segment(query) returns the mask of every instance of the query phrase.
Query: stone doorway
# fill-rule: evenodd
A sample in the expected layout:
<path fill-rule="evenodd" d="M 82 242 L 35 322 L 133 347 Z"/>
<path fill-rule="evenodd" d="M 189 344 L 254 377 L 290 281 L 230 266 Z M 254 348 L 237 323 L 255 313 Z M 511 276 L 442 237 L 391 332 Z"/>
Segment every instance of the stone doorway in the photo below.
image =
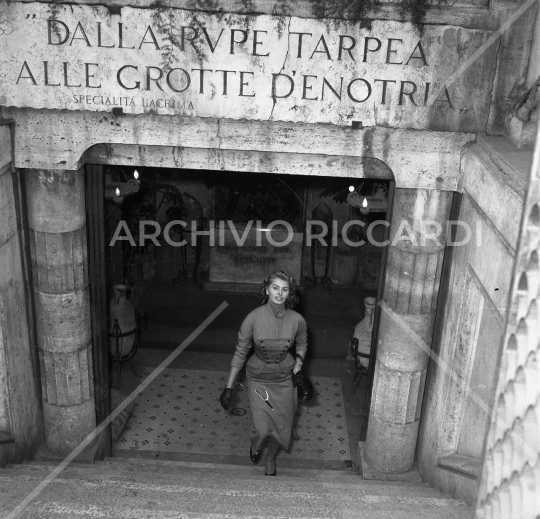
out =
<path fill-rule="evenodd" d="M 367 444 L 368 461 L 381 471 L 398 472 L 406 469 L 413 461 L 421 407 L 428 354 L 416 355 L 416 343 L 401 332 L 403 323 L 427 344 L 431 342 L 433 332 L 446 239 L 444 228 L 440 243 L 436 247 L 412 246 L 399 244 L 405 223 L 421 239 L 423 222 L 445 223 L 448 219 L 453 194 L 448 191 L 397 188 L 390 247 L 392 253 L 388 260 L 388 273 L 385 277 L 384 309 L 389 320 L 386 327 L 380 326 L 386 333 L 378 341 L 379 351 L 375 365 L 375 405 L 370 408 L 370 423 L 378 423 L 378 430 L 370 436 L 371 425 L 367 432 Z M 64 220 L 56 218 L 54 227 L 49 221 L 45 231 L 41 229 L 50 209 L 58 205 L 65 208 L 65 215 L 77 212 L 76 222 L 80 221 L 80 172 L 28 171 L 32 181 L 28 183 L 30 226 L 35 233 L 46 232 L 48 240 L 63 232 Z M 313 164 L 308 162 L 310 155 L 267 154 L 255 152 L 246 152 L 239 155 L 216 152 L 226 161 L 244 164 L 240 169 L 255 171 L 273 171 L 281 164 L 286 172 L 298 166 L 300 172 L 307 172 L 306 164 L 320 173 L 323 160 L 327 166 L 337 165 L 332 174 L 343 172 L 347 178 L 357 165 L 358 174 L 355 178 L 365 178 L 372 164 L 375 178 L 393 178 L 392 173 L 384 163 L 376 159 L 347 157 L 335 158 L 316 156 Z M 158 159 L 159 165 L 174 164 L 182 150 L 163 156 L 168 149 L 160 150 L 122 145 L 118 150 L 113 146 L 98 146 L 87 151 L 82 159 L 88 164 L 95 164 L 96 172 L 102 164 L 113 163 L 135 165 L 148 163 L 148 152 Z M 66 420 L 56 420 L 54 404 L 51 412 L 45 417 L 46 431 L 61 430 L 56 438 L 63 438 Z M 183 156 L 181 162 L 184 167 L 189 163 L 201 166 L 202 155 L 214 152 L 197 149 Z M 85 322 L 84 328 L 73 329 L 72 334 L 82 332 L 80 339 L 86 349 L 87 316 L 90 312 L 85 302 L 77 318 Z M 86 243 L 81 242 L 77 252 L 67 263 L 77 263 L 77 272 L 84 268 Z M 93 399 L 93 382 L 85 370 L 76 377 L 69 378 L 66 383 L 88 380 L 86 395 Z M 79 424 L 87 422 L 77 419 L 80 406 L 77 399 L 71 407 L 62 406 L 62 416 L 73 414 Z M 36 256 L 37 268 L 44 272 L 54 258 Z M 52 312 L 65 297 L 63 292 L 52 298 L 45 297 L 44 302 L 50 301 Z M 47 343 L 50 331 L 45 327 L 37 330 L 43 344 Z M 67 436 L 58 450 L 66 450 L 73 439 Z M 209 162 L 219 171 L 224 170 L 215 157 Z M 66 387 L 67 394 L 76 394 L 77 388 Z M 54 380 L 45 379 L 44 386 L 47 390 Z M 107 330 L 102 327 L 97 330 L 95 337 Z M 76 195 L 76 205 L 70 197 L 71 191 Z M 81 297 L 86 301 L 85 289 L 81 288 Z M 45 358 L 50 353 L 44 349 Z M 81 246 L 82 256 L 77 255 Z M 399 246 L 393 245 L 394 238 Z"/>
<path fill-rule="evenodd" d="M 356 301 L 358 311 L 356 316 L 351 319 L 353 319 L 342 331 L 343 337 L 340 337 L 338 341 L 335 341 L 340 343 L 339 348 L 336 348 L 343 350 L 339 354 L 335 353 L 333 354 L 336 359 L 339 357 L 340 362 L 335 362 L 335 366 L 330 370 L 333 374 L 344 375 L 345 379 L 352 380 L 354 373 L 352 374 L 353 364 L 349 362 L 347 368 L 347 364 L 345 361 L 345 356 L 347 355 L 348 343 L 350 336 L 350 331 L 351 325 L 354 326 L 358 321 L 362 317 L 360 308 L 361 306 L 361 296 L 357 302 Z M 360 416 L 361 414 L 360 409 L 364 408 L 363 402 L 366 399 L 363 399 L 357 403 L 356 409 L 357 419 L 357 427 L 358 431 L 355 433 L 354 440 L 355 448 L 357 442 L 360 437 Z M 201 354 L 205 352 L 199 352 L 194 351 L 190 352 L 185 352 L 186 354 L 191 353 L 191 358 L 189 361 L 193 370 L 193 366 L 197 367 L 201 367 Z M 104 174 L 104 168 L 106 168 L 109 166 L 101 165 L 103 166 L 97 165 L 93 166 L 87 166 L 87 176 L 90 174 L 94 175 Z M 318 287 L 313 292 L 314 294 L 318 294 L 324 298 L 326 298 L 325 302 L 332 301 L 333 295 L 324 290 L 324 287 Z M 103 214 L 104 222 L 118 222 L 118 214 L 116 217 L 109 215 Z M 148 365 L 152 365 L 152 361 L 148 362 L 150 356 L 146 353 L 143 354 L 143 358 L 146 358 L 146 366 L 139 366 L 144 369 L 150 366 Z M 152 287 L 155 290 L 154 299 L 159 299 L 159 295 L 157 298 L 155 294 L 158 294 L 160 289 L 163 290 L 163 286 L 160 287 L 158 282 L 157 286 Z M 138 171 L 144 178 L 148 173 L 148 169 L 138 167 Z M 377 289 L 376 285 L 372 285 L 368 291 L 372 296 L 376 295 Z M 123 377 L 125 376 L 129 377 L 131 373 L 131 370 L 127 365 L 124 369 L 124 373 Z M 347 187 L 357 179 L 344 179 L 344 186 Z M 220 364 L 215 360 L 208 360 L 208 355 L 205 361 L 212 365 Z M 190 291 L 193 292 L 194 289 L 189 279 L 186 286 L 190 285 L 189 286 Z M 347 389 L 349 393 L 354 394 L 353 389 L 356 384 Z M 343 290 L 343 288 L 336 285 L 334 289 L 338 292 Z M 351 458 L 356 458 L 356 456 L 352 456 L 348 453 L 347 460 L 349 463 Z M 104 234 L 110 238 L 111 232 L 106 230 Z M 364 387 L 361 387 L 357 394 L 364 392 Z M 368 387 L 369 381 L 367 385 L 365 381 L 362 382 L 362 386 Z M 334 192 L 330 193 L 330 196 L 334 196 L 337 194 L 334 188 Z M 169 269 L 169 275 L 170 273 L 170 265 L 166 266 L 165 270 Z M 228 363 L 230 360 L 229 358 L 224 365 L 228 367 Z M 351 292 L 355 289 L 349 288 L 345 289 Z M 93 256 L 91 250 L 90 252 L 89 257 L 92 258 Z M 342 274 L 339 269 L 336 269 L 338 274 Z M 143 334 L 143 342 L 147 340 L 144 337 L 144 331 Z M 130 166 L 130 172 L 135 168 Z M 92 245 L 93 244 L 89 243 L 90 249 L 92 249 Z M 102 185 L 101 189 L 106 189 L 106 187 Z M 185 287 L 181 287 L 180 290 L 185 290 Z M 111 263 L 111 259 L 109 256 L 109 264 Z M 326 367 L 326 371 L 328 371 L 328 364 Z M 163 258 L 161 258 L 161 263 L 163 263 Z M 234 344 L 231 343 L 231 346 L 234 347 Z M 197 294 L 197 290 L 193 293 Z M 149 312 L 150 316 L 153 312 Z M 198 354 L 199 358 L 195 358 Z M 317 427 L 316 423 L 313 427 Z M 319 188 L 320 188 L 320 183 L 318 184 Z M 107 252 L 104 254 L 109 255 Z M 180 339 L 177 343 L 181 342 Z M 301 274 L 303 276 L 305 272 Z M 362 271 L 361 274 L 365 274 Z M 213 352 L 215 356 L 216 352 Z M 136 371 L 139 371 L 138 367 Z M 124 448 L 119 450 L 125 450 Z M 345 314 L 346 312 L 341 311 Z M 292 178 L 289 174 L 288 176 Z M 114 278 L 114 273 L 112 277 Z M 340 281 L 338 279 L 338 284 Z M 153 327 L 151 325 L 149 328 Z M 179 339 L 182 337 L 177 337 Z M 338 186 L 341 188 L 342 186 Z M 208 353 L 212 353 L 211 351 Z M 348 373 L 346 372 L 348 369 Z M 309 264 L 308 269 L 309 271 Z M 106 275 L 109 276 L 109 274 Z M 238 296 L 238 294 L 235 295 Z M 152 319 L 149 320 L 152 321 Z M 261 174 L 256 174 L 259 175 Z M 174 268 L 173 271 L 174 273 Z M 166 280 L 165 283 L 166 285 Z M 322 303 L 325 304 L 327 303 Z M 174 338 L 173 341 L 174 343 Z M 156 357 L 157 358 L 160 356 Z M 365 431 L 365 426 L 364 429 Z M 323 371 L 324 374 L 324 370 Z"/>

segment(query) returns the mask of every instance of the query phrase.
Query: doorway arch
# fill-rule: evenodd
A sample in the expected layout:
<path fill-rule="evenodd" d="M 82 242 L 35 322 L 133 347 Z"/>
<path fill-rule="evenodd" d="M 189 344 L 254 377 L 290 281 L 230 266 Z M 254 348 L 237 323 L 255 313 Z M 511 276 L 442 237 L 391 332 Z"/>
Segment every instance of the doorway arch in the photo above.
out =
<path fill-rule="evenodd" d="M 93 146 L 86 150 L 81 161 L 87 166 L 87 175 L 94 177 L 103 173 L 103 167 L 108 166 L 169 168 L 181 170 L 204 170 L 241 172 L 253 174 L 281 173 L 309 177 L 329 176 L 354 180 L 365 179 L 389 181 L 393 186 L 395 176 L 389 166 L 383 161 L 374 157 L 332 156 L 320 154 L 310 154 L 238 150 L 207 149 L 165 146 L 149 146 L 101 143 Z M 107 401 L 106 387 L 96 388 L 96 400 Z M 370 384 L 372 380 L 374 362 L 371 362 Z M 363 413 L 367 418 L 370 408 L 366 408 Z M 104 354 L 95 363 L 104 362 Z M 106 345 L 107 340 L 105 336 L 101 343 Z M 97 206 L 91 203 L 87 194 L 88 205 Z M 103 294 L 96 294 L 96 297 L 103 297 Z M 386 260 L 383 253 L 382 264 Z M 103 381 L 103 376 L 95 378 Z M 94 185 L 93 181 L 86 186 Z M 96 231 L 93 236 L 99 235 Z"/>

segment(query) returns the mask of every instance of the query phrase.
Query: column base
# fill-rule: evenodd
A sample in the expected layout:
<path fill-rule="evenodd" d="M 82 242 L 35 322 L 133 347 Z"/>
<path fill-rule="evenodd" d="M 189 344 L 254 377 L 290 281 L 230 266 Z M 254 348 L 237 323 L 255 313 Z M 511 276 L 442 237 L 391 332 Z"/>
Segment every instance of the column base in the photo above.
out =
<path fill-rule="evenodd" d="M 367 480 L 390 481 L 398 481 L 416 483 L 422 482 L 422 478 L 417 464 L 415 463 L 410 470 L 402 473 L 386 473 L 377 471 L 368 464 L 365 458 L 365 442 L 359 440 L 358 444 L 357 457 L 357 471 L 359 476 Z"/>
<path fill-rule="evenodd" d="M 402 473 L 408 471 L 413 466 L 419 426 L 419 420 L 406 424 L 397 424 L 385 422 L 370 414 L 366 441 L 365 458 L 370 467 L 380 472 L 389 473 Z"/>
<path fill-rule="evenodd" d="M 93 463 L 96 461 L 105 459 L 106 453 L 106 436 L 105 431 L 102 431 L 98 437 L 77 456 L 74 458 L 73 462 L 78 463 Z M 35 455 L 35 460 L 40 461 L 52 462 L 59 463 L 65 459 L 65 455 L 52 451 L 47 445 L 45 441 L 43 441 Z"/>
<path fill-rule="evenodd" d="M 61 455 L 67 455 L 81 443 L 96 427 L 94 398 L 92 398 L 80 404 L 69 406 L 56 406 L 45 402 L 43 407 L 44 411 L 45 435 L 46 446 L 52 451 Z"/>

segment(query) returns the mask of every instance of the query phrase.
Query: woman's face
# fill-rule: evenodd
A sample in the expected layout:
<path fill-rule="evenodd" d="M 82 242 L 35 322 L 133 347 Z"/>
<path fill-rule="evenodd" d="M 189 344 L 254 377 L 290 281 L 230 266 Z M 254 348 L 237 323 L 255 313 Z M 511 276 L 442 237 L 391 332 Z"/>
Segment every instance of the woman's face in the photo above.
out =
<path fill-rule="evenodd" d="M 279 278 L 275 278 L 271 280 L 266 292 L 269 296 L 269 300 L 274 303 L 279 305 L 285 303 L 285 302 L 289 296 L 289 283 Z"/>

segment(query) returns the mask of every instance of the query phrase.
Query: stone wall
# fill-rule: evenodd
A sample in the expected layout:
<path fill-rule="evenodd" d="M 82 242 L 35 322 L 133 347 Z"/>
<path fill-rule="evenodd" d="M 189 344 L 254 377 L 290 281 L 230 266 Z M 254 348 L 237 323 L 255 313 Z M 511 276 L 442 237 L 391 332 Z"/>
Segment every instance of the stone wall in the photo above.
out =
<path fill-rule="evenodd" d="M 501 346 L 511 275 L 516 249 L 527 174 L 530 163 L 530 152 L 520 152 L 504 137 L 487 137 L 466 148 L 462 161 L 462 199 L 459 218 L 470 230 L 470 240 L 464 226 L 459 227 L 455 241 L 465 243 L 453 247 L 451 265 L 448 271 L 447 291 L 445 304 L 441 303 L 426 386 L 426 393 L 417 453 L 423 478 L 441 489 L 473 504 L 478 486 L 477 480 L 483 456 L 498 368 L 497 363 Z"/>
<path fill-rule="evenodd" d="M 511 0 L 457 0 L 447 4 L 440 4 L 436 2 L 430 2 L 423 22 L 429 24 L 445 24 L 477 29 L 495 29 L 510 16 L 516 9 L 518 3 Z M 306 18 L 317 18 L 316 3 L 310 0 L 161 0 L 159 6 L 163 8 L 169 7 L 187 9 L 195 11 L 206 11 L 210 10 L 222 13 L 257 14 L 264 14 L 278 16 L 294 16 Z M 372 19 L 410 21 L 411 17 L 403 12 L 393 0 L 381 0 L 381 8 L 367 14 L 365 19 Z M 122 7 L 146 8 L 153 5 L 151 0 L 80 0 L 77 5 L 105 5 L 113 13 L 118 13 Z M 21 3 L 34 3 L 36 0 L 17 0 Z"/>
<path fill-rule="evenodd" d="M 25 233 L 29 230 L 20 223 L 21 195 L 18 174 L 12 168 L 11 127 L 7 124 L 0 124 L 0 225 L 0 468 L 11 462 L 21 461 L 32 457 L 39 446 L 43 435 L 43 428 L 37 356 L 33 329 L 27 266 L 27 258 L 24 247 Z"/>
<path fill-rule="evenodd" d="M 537 135 L 533 163 L 524 207 L 511 291 L 508 301 L 508 315 L 501 357 L 491 425 L 487 439 L 475 518 L 540 517 L 540 478 L 539 437 L 538 432 L 540 420 L 540 392 L 538 363 L 539 355 L 539 333 L 537 312 L 539 295 L 538 278 L 538 234 L 540 191 L 540 135 Z"/>
<path fill-rule="evenodd" d="M 430 6 L 421 29 L 408 22 L 405 15 L 389 4 L 366 22 L 352 23 L 334 19 L 314 19 L 313 2 L 221 2 L 175 2 L 173 10 L 163 1 L 157 10 L 149 1 L 132 1 L 90 7 L 87 0 L 75 5 L 11 2 L 3 8 L 5 27 L 0 45 L 5 58 L 0 104 L 8 106 L 129 113 L 150 113 L 236 119 L 249 119 L 389 127 L 469 132 L 490 130 L 501 132 L 505 111 L 522 95 L 535 18 L 536 3 L 474 0 L 454 3 L 448 9 Z M 220 70 L 226 61 L 229 70 Z"/>
<path fill-rule="evenodd" d="M 474 407 L 489 400 L 489 370 L 479 369 L 491 361 L 498 344 L 518 230 L 524 184 L 518 173 L 524 166 L 513 164 L 511 149 L 506 155 L 494 154 L 488 140 L 467 149 L 462 161 L 463 181 L 460 185 L 459 170 L 461 147 L 475 138 L 469 131 L 502 131 L 501 116 L 520 94 L 529 50 L 534 16 L 523 12 L 519 24 L 497 44 L 497 62 L 492 48 L 484 70 L 490 70 L 482 94 L 495 90 L 488 121 L 486 103 L 474 113 L 481 113 L 481 125 L 464 110 L 447 124 L 433 125 L 434 118 L 420 127 L 393 122 L 394 127 L 363 128 L 309 123 L 305 121 L 336 121 L 320 118 L 288 120 L 288 109 L 281 118 L 287 121 L 235 121 L 227 118 L 227 113 L 216 112 L 222 119 L 148 113 L 133 115 L 105 112 L 46 110 L 42 107 L 67 107 L 18 98 L 22 90 L 12 89 L 19 105 L 36 108 L 18 108 L 1 97 L 2 115 L 16 119 L 16 166 L 22 168 L 76 170 L 85 162 L 182 168 L 293 173 L 364 178 L 363 157 L 375 157 L 385 162 L 391 168 L 397 187 L 463 191 L 461 219 L 473 226 L 473 243 L 480 233 L 484 244 L 455 247 L 446 307 L 441 305 L 446 324 L 440 329 L 433 349 L 444 363 L 433 362 L 428 376 L 418 456 L 425 478 L 448 492 L 473 500 L 474 487 L 466 477 L 474 478 L 475 461 L 484 449 L 478 439 L 487 420 L 464 422 L 479 414 Z M 1 306 L 0 351 L 0 374 L 11 373 L 2 378 L 4 400 L 0 400 L 0 411 L 22 447 L 11 452 L 30 452 L 41 433 L 38 388 L 29 380 L 28 373 L 36 372 L 33 344 L 26 321 L 9 318 L 10 313 L 24 307 L 24 263 L 19 259 L 21 238 L 15 219 L 6 218 L 0 224 L 0 259 L 10 266 L 0 269 L 0 283 L 9 305 Z M 446 27 L 443 35 L 436 26 L 434 39 L 477 31 L 475 43 L 490 42 L 489 33 L 497 30 L 523 2 L 467 2 L 429 11 L 426 22 Z M 226 0 L 218 6 L 223 12 L 291 16 L 313 18 L 310 1 L 284 2 Z M 121 16 L 121 5 L 127 13 L 150 5 L 147 0 L 119 0 L 114 7 L 96 7 L 106 20 Z M 65 6 L 30 4 L 22 8 L 13 4 L 8 8 L 24 21 L 27 13 L 67 11 Z M 0 206 L 3 214 L 14 215 L 10 189 L 0 190 Z M 161 6 L 205 10 L 209 2 L 161 2 Z M 460 379 L 478 389 L 479 402 L 466 402 Z M 26 68 L 17 69 L 14 80 L 34 81 Z M 380 19 L 399 20 L 393 7 L 381 11 Z M 9 166 L 0 169 L 0 181 L 12 186 Z M 47 82 L 61 80 L 39 76 L 41 93 L 49 94 Z M 42 49 L 35 57 L 41 75 L 46 55 Z M 455 463 L 451 473 L 435 466 Z M 468 476 L 455 476 L 456 463 L 462 461 L 460 471 Z M 84 49 L 84 38 L 80 30 L 77 39 Z M 152 36 L 140 41 L 152 45 Z M 89 0 L 79 4 L 108 3 Z M 66 69 L 63 85 L 69 88 Z M 9 408 L 18 407 L 15 418 Z M 454 381 L 447 372 L 459 374 Z M 93 77 L 90 66 L 86 81 Z M 85 14 L 91 10 L 75 7 Z"/>

